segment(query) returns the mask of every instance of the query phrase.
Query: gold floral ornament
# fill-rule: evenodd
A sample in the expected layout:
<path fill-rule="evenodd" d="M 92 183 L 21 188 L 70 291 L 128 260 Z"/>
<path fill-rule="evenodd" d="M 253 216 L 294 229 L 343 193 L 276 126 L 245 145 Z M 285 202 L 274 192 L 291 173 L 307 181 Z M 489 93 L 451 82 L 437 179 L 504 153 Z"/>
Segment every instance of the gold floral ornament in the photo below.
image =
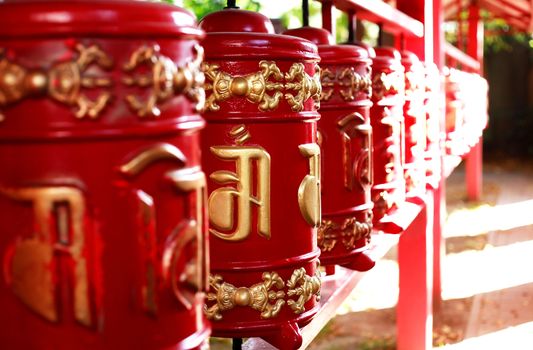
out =
<path fill-rule="evenodd" d="M 358 240 L 369 237 L 372 230 L 372 221 L 369 217 L 366 222 L 360 222 L 353 218 L 347 218 L 341 222 L 343 223 L 338 223 L 331 220 L 323 220 L 318 232 L 318 245 L 323 252 L 328 252 L 333 250 L 339 240 L 341 241 L 346 250 L 350 250 L 354 249 Z"/>
<path fill-rule="evenodd" d="M 389 95 L 399 94 L 403 92 L 405 87 L 405 80 L 402 72 L 397 71 L 388 73 L 383 72 L 379 74 L 374 75 L 372 81 L 372 85 L 373 97 L 376 99 L 381 99 Z"/>
<path fill-rule="evenodd" d="M 111 94 L 104 90 L 93 101 L 83 93 L 84 89 L 108 88 L 112 85 L 110 78 L 87 74 L 87 70 L 92 66 L 97 66 L 104 69 L 110 69 L 113 64 L 111 58 L 96 45 L 86 46 L 77 43 L 76 50 L 79 54 L 77 58 L 66 62 L 56 63 L 47 71 L 43 69 L 30 70 L 9 60 L 5 57 L 4 50 L 0 50 L 0 108 L 15 103 L 27 97 L 38 97 L 47 96 L 56 101 L 76 108 L 75 116 L 80 119 L 87 116 L 92 119 L 96 119 L 111 99 Z M 0 121 L 4 116 L 0 115 Z"/>
<path fill-rule="evenodd" d="M 320 301 L 320 296 L 321 282 L 320 273 L 318 269 L 313 277 L 307 275 L 305 268 L 301 267 L 293 272 L 292 276 L 287 282 L 288 291 L 287 294 L 289 297 L 298 296 L 297 300 L 288 299 L 287 304 L 297 315 L 305 311 L 305 304 L 314 296 L 316 296 L 316 301 Z"/>
<path fill-rule="evenodd" d="M 201 46 L 195 44 L 194 49 L 196 57 L 191 61 L 187 62 L 184 67 L 179 67 L 168 57 L 160 53 L 160 49 L 158 45 L 147 46 L 145 45 L 134 51 L 129 60 L 124 66 L 124 72 L 133 73 L 139 66 L 146 65 L 152 70 L 146 75 L 134 75 L 126 76 L 122 81 L 129 86 L 136 86 L 144 88 L 150 88 L 150 92 L 147 99 L 145 100 L 131 94 L 126 96 L 126 100 L 131 108 L 136 112 L 139 117 L 144 117 L 149 116 L 156 117 L 162 114 L 158 105 L 178 95 L 182 94 L 192 101 L 196 103 L 195 108 L 198 112 L 203 109 L 205 101 L 205 93 L 203 89 L 204 79 L 204 75 L 201 69 L 201 64 L 203 60 L 204 52 Z"/>
<path fill-rule="evenodd" d="M 355 71 L 353 67 L 349 67 L 333 72 L 328 68 L 323 69 L 321 73 L 321 82 L 322 88 L 321 101 L 328 101 L 333 95 L 335 86 L 338 85 L 340 88 L 339 93 L 344 101 L 353 101 L 357 92 L 362 92 L 370 96 L 372 88 L 372 81 L 370 78 L 370 69 L 367 67 L 367 74 L 361 75 Z"/>
<path fill-rule="evenodd" d="M 320 99 L 322 101 L 327 101 L 332 97 L 334 90 L 336 74 L 333 72 L 328 68 L 324 68 L 321 72 L 321 81 L 322 91 Z"/>
<path fill-rule="evenodd" d="M 298 93 L 297 94 L 285 93 L 285 98 L 293 111 L 298 112 L 303 110 L 305 101 L 312 97 L 315 109 L 319 109 L 320 105 L 320 100 L 322 93 L 322 89 L 320 79 L 320 69 L 317 64 L 315 67 L 315 73 L 312 78 L 305 71 L 305 66 L 301 63 L 294 63 L 285 75 L 286 82 L 285 87 L 286 90 L 292 90 Z"/>
<path fill-rule="evenodd" d="M 204 311 L 208 319 L 218 321 L 223 320 L 222 312 L 230 310 L 238 306 L 245 307 L 247 306 L 253 309 L 261 312 L 261 318 L 266 319 L 272 318 L 278 315 L 285 302 L 284 298 L 286 294 L 281 290 L 286 286 L 284 282 L 278 274 L 274 272 L 265 272 L 262 276 L 263 282 L 255 284 L 248 288 L 244 287 L 237 287 L 224 281 L 220 275 L 209 276 L 210 287 L 215 291 L 207 294 L 207 302 L 216 302 L 211 306 L 204 305 Z"/>
<path fill-rule="evenodd" d="M 359 74 L 352 68 L 346 68 L 341 71 L 338 78 L 340 87 L 341 86 L 345 88 L 340 90 L 340 94 L 345 101 L 354 101 L 356 92 L 362 92 L 368 95 L 371 93 L 372 86 L 372 82 L 369 76 L 369 73 L 363 76 Z"/>
<path fill-rule="evenodd" d="M 210 111 L 218 111 L 220 107 L 217 102 L 225 101 L 232 97 L 245 97 L 249 102 L 258 104 L 258 109 L 262 111 L 273 110 L 278 107 L 280 100 L 283 96 L 282 90 L 284 86 L 280 81 L 283 79 L 283 75 L 274 61 L 259 61 L 260 71 L 246 75 L 234 76 L 228 73 L 219 70 L 220 66 L 217 64 L 204 63 L 204 71 L 208 82 L 205 86 L 205 90 L 211 92 L 206 101 L 206 109 Z M 266 92 L 273 92 L 272 96 Z M 273 77 L 277 82 L 271 81 Z"/>

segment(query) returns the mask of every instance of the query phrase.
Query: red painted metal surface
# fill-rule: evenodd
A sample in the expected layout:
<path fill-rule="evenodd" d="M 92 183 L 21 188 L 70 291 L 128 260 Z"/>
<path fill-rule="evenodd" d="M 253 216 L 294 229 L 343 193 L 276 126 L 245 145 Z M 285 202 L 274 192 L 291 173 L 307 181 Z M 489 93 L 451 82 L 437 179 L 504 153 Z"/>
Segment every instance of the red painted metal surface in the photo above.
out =
<path fill-rule="evenodd" d="M 403 167 L 405 150 L 404 139 L 405 135 L 403 110 L 404 98 L 404 69 L 401 63 L 401 57 L 399 52 L 391 48 L 377 48 L 372 68 L 372 97 L 373 105 L 370 111 L 370 115 L 373 134 L 373 151 L 374 183 L 372 189 L 372 199 L 374 203 L 374 224 L 379 225 L 379 221 L 393 209 L 398 207 L 405 199 L 405 184 Z"/>
<path fill-rule="evenodd" d="M 406 191 L 408 196 L 421 196 L 425 192 L 426 182 L 426 171 L 424 153 L 426 146 L 426 113 L 424 104 L 425 90 L 425 73 L 424 66 L 415 54 L 407 51 L 402 51 L 402 64 L 405 70 L 405 101 L 403 109 L 405 121 L 405 157 L 404 172 L 406 184 Z"/>
<path fill-rule="evenodd" d="M 202 49 L 197 44 L 203 35 L 188 12 L 168 5 L 136 2 L 75 1 L 39 2 L 0 3 L 0 114 L 0 160 L 4 169 L 0 174 L 0 250 L 3 273 L 0 279 L 0 347 L 7 349 L 200 349 L 206 344 L 210 329 L 201 311 L 207 275 L 205 241 L 207 229 L 203 206 L 205 178 L 200 169 L 199 131 L 205 123 L 196 111 L 203 101 L 201 62 Z"/>
<path fill-rule="evenodd" d="M 371 61 L 368 51 L 364 48 L 352 45 L 330 45 L 332 40 L 327 31 L 317 28 L 306 27 L 286 31 L 285 34 L 302 37 L 318 44 L 321 65 L 322 94 L 320 111 L 321 117 L 318 126 L 320 137 L 319 141 L 322 157 L 322 222 L 318 232 L 318 244 L 321 249 L 320 262 L 324 265 L 338 264 L 357 270 L 366 271 L 376 264 L 363 253 L 369 244 L 372 227 L 372 212 L 373 204 L 370 197 L 370 191 L 372 184 L 372 130 L 370 125 Z"/>
<path fill-rule="evenodd" d="M 317 268 L 319 250 L 316 242 L 320 216 L 320 150 L 317 141 L 317 108 L 320 101 L 320 77 L 317 64 L 319 59 L 316 45 L 299 38 L 268 33 L 268 28 L 245 11 L 227 9 L 205 17 L 199 26 L 209 29 L 204 45 L 206 50 L 206 87 L 207 99 L 205 116 L 207 123 L 202 144 L 204 167 L 208 175 L 211 262 L 210 291 L 205 312 L 212 321 L 214 335 L 226 337 L 261 337 L 281 349 L 294 349 L 300 346 L 302 339 L 299 328 L 309 322 L 318 309 L 320 278 Z M 228 16 L 253 28 L 254 32 L 224 32 Z"/>
<path fill-rule="evenodd" d="M 424 67 L 425 73 L 425 88 L 424 101 L 425 123 L 425 147 L 424 151 L 426 180 L 427 184 L 430 188 L 435 189 L 439 186 L 439 182 L 441 177 L 441 137 L 440 124 L 443 113 L 441 102 L 441 75 L 436 65 L 427 63 Z"/>

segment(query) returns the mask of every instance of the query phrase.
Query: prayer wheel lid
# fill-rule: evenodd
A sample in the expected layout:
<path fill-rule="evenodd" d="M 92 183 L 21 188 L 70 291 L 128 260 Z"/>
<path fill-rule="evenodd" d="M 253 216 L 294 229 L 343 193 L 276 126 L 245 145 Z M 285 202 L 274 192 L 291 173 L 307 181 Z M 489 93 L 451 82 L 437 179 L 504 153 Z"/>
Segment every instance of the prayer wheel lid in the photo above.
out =
<path fill-rule="evenodd" d="M 333 45 L 334 41 L 332 35 L 327 30 L 319 28 L 313 27 L 302 27 L 300 28 L 290 29 L 284 32 L 285 35 L 290 35 L 303 38 L 308 40 L 318 45 Z"/>
<path fill-rule="evenodd" d="M 125 36 L 148 37 L 153 35 L 170 37 L 183 36 L 198 38 L 202 36 L 203 32 L 197 28 L 195 17 L 190 12 L 179 7 L 158 2 L 118 0 L 6 0 L 0 3 L 0 37 L 46 37 L 67 35 L 72 36 Z"/>
<path fill-rule="evenodd" d="M 229 8 L 223 10 L 211 13 L 207 15 L 200 21 L 199 26 L 206 32 L 247 32 L 273 34 L 275 33 L 272 23 L 267 17 L 259 13 L 251 11 Z"/>
<path fill-rule="evenodd" d="M 368 60 L 369 56 L 367 49 L 356 45 L 335 45 L 333 38 L 327 30 L 313 27 L 303 27 L 285 31 L 283 34 L 304 38 L 318 45 L 319 55 L 323 64 L 343 64 L 356 63 L 362 61 Z"/>
<path fill-rule="evenodd" d="M 376 47 L 375 50 L 377 59 L 378 58 L 385 58 L 392 59 L 401 60 L 401 55 L 399 51 L 391 47 Z"/>
<path fill-rule="evenodd" d="M 266 59 L 292 59 L 319 60 L 317 46 L 308 40 L 291 36 L 275 34 L 271 21 L 263 15 L 255 12 L 237 9 L 229 8 L 206 15 L 198 24 L 207 34 L 203 44 L 206 50 L 206 58 L 211 59 L 226 59 L 235 58 L 247 60 Z"/>

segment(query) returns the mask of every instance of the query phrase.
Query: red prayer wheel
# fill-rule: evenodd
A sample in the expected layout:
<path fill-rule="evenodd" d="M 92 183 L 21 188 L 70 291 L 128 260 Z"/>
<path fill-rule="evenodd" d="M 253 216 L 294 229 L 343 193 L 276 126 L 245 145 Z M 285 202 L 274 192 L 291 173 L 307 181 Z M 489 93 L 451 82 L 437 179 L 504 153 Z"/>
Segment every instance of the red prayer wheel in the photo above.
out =
<path fill-rule="evenodd" d="M 111 1 L 14 1 L 0 4 L 0 114 L 0 160 L 4 169 L 0 174 L 0 251 L 4 272 L 0 280 L 0 347 L 7 349 L 205 349 L 210 330 L 202 311 L 207 276 L 205 243 L 207 228 L 204 212 L 205 177 L 200 167 L 199 131 L 205 124 L 197 111 L 204 103 L 203 76 L 201 71 L 202 49 L 197 43 L 204 35 L 188 12 L 174 6 L 145 2 Z"/>
<path fill-rule="evenodd" d="M 321 283 L 318 266 L 317 228 L 321 222 L 320 201 L 320 149 L 317 143 L 317 125 L 321 88 L 316 45 L 299 38 L 273 34 L 271 22 L 261 14 L 233 9 L 227 9 L 207 15 L 199 25 L 207 32 L 205 41 L 206 109 L 204 114 L 207 124 L 202 143 L 204 168 L 208 176 L 211 264 L 210 287 L 205 309 L 206 315 L 212 321 L 213 335 L 225 337 L 261 337 L 281 349 L 297 349 L 302 341 L 299 327 L 309 322 L 317 310 Z"/>
<path fill-rule="evenodd" d="M 445 76 L 446 113 L 445 119 L 446 135 L 446 153 L 454 155 L 461 155 L 468 152 L 468 147 L 464 138 L 465 106 L 466 103 L 463 91 L 461 85 L 461 80 L 462 72 L 453 68 L 446 69 Z"/>
<path fill-rule="evenodd" d="M 424 66 L 415 54 L 407 51 L 402 51 L 402 64 L 405 70 L 405 101 L 403 109 L 405 124 L 405 156 L 404 173 L 406 184 L 406 191 L 408 195 L 420 195 L 425 192 L 426 174 L 424 152 L 426 148 L 426 113 L 424 104 L 425 92 L 425 71 Z"/>
<path fill-rule="evenodd" d="M 441 89 L 442 79 L 438 68 L 435 64 L 431 63 L 425 65 L 425 93 L 424 102 L 426 118 L 425 137 L 426 135 L 425 150 L 426 172 L 426 182 L 434 188 L 438 188 L 441 175 L 441 147 L 440 142 L 441 138 L 440 123 L 440 117 L 442 112 L 441 101 Z"/>
<path fill-rule="evenodd" d="M 394 208 L 398 207 L 405 199 L 405 183 L 403 167 L 404 161 L 404 118 L 403 114 L 404 94 L 404 69 L 401 62 L 401 54 L 393 48 L 375 48 L 376 56 L 373 60 L 372 69 L 372 100 L 373 104 L 370 110 L 370 116 L 373 135 L 373 150 L 374 182 L 372 189 L 372 199 L 374 203 L 374 224 L 376 224 Z"/>
<path fill-rule="evenodd" d="M 321 74 L 322 90 L 320 114 L 321 118 L 318 123 L 322 161 L 322 222 L 318 232 L 318 244 L 321 250 L 320 263 L 327 266 L 338 264 L 356 270 L 367 271 L 376 264 L 362 252 L 367 249 L 372 229 L 372 211 L 373 205 L 370 195 L 372 183 L 372 130 L 370 125 L 371 61 L 368 50 L 354 45 L 332 45 L 331 35 L 324 29 L 305 27 L 286 31 L 285 34 L 302 37 L 317 44 L 321 61 Z"/>

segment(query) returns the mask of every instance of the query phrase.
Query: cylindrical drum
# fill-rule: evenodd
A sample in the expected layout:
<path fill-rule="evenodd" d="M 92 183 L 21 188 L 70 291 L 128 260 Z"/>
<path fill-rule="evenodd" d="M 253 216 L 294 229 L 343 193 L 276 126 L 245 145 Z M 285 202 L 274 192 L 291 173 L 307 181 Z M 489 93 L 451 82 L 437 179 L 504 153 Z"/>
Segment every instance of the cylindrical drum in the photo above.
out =
<path fill-rule="evenodd" d="M 205 309 L 206 315 L 212 322 L 214 335 L 226 337 L 262 337 L 274 345 L 284 349 L 298 348 L 302 341 L 298 327 L 308 323 L 317 310 L 321 283 L 318 266 L 317 228 L 321 221 L 320 198 L 320 148 L 316 142 L 318 113 L 321 91 L 317 47 L 313 43 L 299 38 L 273 34 L 272 25 L 265 16 L 255 13 L 231 8 L 205 16 L 200 25 L 207 33 L 205 42 L 206 108 L 204 115 L 207 124 L 202 141 L 204 168 L 208 177 L 211 262 L 210 288 Z"/>
<path fill-rule="evenodd" d="M 370 111 L 373 139 L 373 149 L 374 183 L 372 189 L 372 199 L 374 203 L 374 224 L 376 224 L 394 208 L 398 207 L 405 199 L 405 184 L 403 168 L 404 158 L 404 119 L 403 115 L 404 93 L 404 69 L 401 62 L 401 54 L 393 48 L 375 48 L 376 56 L 373 60 L 372 71 L 372 98 L 373 104 Z"/>
<path fill-rule="evenodd" d="M 425 134 L 426 138 L 425 147 L 425 156 L 426 180 L 428 185 L 435 189 L 439 186 L 439 182 L 441 177 L 441 143 L 440 145 L 441 136 L 440 123 L 444 101 L 441 98 L 442 79 L 438 68 L 434 63 L 425 64 L 425 89 L 424 106 L 426 118 L 425 127 Z"/>
<path fill-rule="evenodd" d="M 206 346 L 210 328 L 201 311 L 206 283 L 206 222 L 204 212 L 205 177 L 200 168 L 199 130 L 205 125 L 197 111 L 203 104 L 202 48 L 197 44 L 203 35 L 190 13 L 173 6 L 144 2 L 108 1 L 27 1 L 0 3 L 0 164 L 0 251 L 3 267 L 0 283 L 0 347 L 6 349 L 199 349 Z"/>
<path fill-rule="evenodd" d="M 321 118 L 318 123 L 319 135 L 322 158 L 322 222 L 318 232 L 318 244 L 321 250 L 320 263 L 327 266 L 336 264 L 358 270 L 366 271 L 374 266 L 374 262 L 362 253 L 367 247 L 372 229 L 372 212 L 373 204 L 370 197 L 372 181 L 372 165 L 371 161 L 372 147 L 372 136 L 370 123 L 371 61 L 367 49 L 353 45 L 333 45 L 331 35 L 324 29 L 305 27 L 286 31 L 285 34 L 303 37 L 318 44 L 321 70 L 322 93 L 320 110 Z"/>
<path fill-rule="evenodd" d="M 468 147 L 465 141 L 464 136 L 465 105 L 464 90 L 461 86 L 461 78 L 462 74 L 467 74 L 453 68 L 452 68 L 445 71 L 445 84 L 446 106 L 445 124 L 446 128 L 446 141 L 445 145 L 447 154 L 458 155 L 462 155 L 468 152 Z"/>
<path fill-rule="evenodd" d="M 405 124 L 405 156 L 404 173 L 406 184 L 406 191 L 409 196 L 416 195 L 420 195 L 425 192 L 426 176 L 424 153 L 426 145 L 426 115 L 424 106 L 425 88 L 424 80 L 425 78 L 425 71 L 424 66 L 415 54 L 407 51 L 402 51 L 402 64 L 405 70 L 405 101 L 403 109 Z"/>

